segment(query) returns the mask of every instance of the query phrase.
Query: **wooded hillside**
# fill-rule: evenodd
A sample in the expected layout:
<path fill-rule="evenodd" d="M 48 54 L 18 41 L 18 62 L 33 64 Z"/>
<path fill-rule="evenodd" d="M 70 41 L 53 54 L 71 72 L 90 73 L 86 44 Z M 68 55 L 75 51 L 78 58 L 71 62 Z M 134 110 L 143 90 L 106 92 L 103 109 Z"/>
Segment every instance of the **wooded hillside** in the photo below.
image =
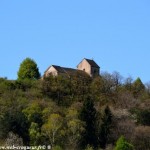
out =
<path fill-rule="evenodd" d="M 23 78 L 19 77 L 16 81 L 11 81 L 4 78 L 0 78 L 0 145 L 12 145 L 10 144 L 19 145 L 51 145 L 53 150 L 76 150 L 80 149 L 87 150 L 97 149 L 116 150 L 127 150 L 131 149 L 140 150 L 150 150 L 150 84 L 143 85 L 140 77 L 133 81 L 132 78 L 123 79 L 121 75 L 117 72 L 110 74 L 106 72 L 97 77 L 94 78 L 78 73 L 68 78 L 59 76 L 57 77 L 50 76 L 43 79 L 28 77 Z"/>

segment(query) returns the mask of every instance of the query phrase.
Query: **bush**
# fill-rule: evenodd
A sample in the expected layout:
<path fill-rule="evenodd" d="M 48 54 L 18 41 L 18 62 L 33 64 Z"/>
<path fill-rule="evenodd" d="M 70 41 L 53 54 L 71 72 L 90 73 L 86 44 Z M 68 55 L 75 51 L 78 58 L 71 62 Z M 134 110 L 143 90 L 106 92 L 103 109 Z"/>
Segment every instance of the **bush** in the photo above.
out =
<path fill-rule="evenodd" d="M 116 144 L 116 146 L 114 150 L 133 150 L 134 149 L 133 146 L 134 145 L 132 145 L 126 141 L 124 137 L 122 135 L 118 140 Z"/>
<path fill-rule="evenodd" d="M 150 116 L 150 110 L 148 109 L 143 109 L 145 110 L 141 109 L 135 109 L 131 110 L 131 113 L 135 115 L 136 122 L 139 124 L 144 125 L 150 126 L 150 118 L 149 120 Z"/>

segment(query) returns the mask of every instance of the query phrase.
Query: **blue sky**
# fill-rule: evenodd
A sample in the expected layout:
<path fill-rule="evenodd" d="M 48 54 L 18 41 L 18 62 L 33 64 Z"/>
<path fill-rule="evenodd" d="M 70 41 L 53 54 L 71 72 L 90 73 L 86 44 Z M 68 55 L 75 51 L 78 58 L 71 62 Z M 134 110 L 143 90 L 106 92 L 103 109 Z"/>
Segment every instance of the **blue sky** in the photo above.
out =
<path fill-rule="evenodd" d="M 9 79 L 16 79 L 20 63 L 27 57 L 34 59 L 37 63 L 41 74 L 52 64 L 76 68 L 76 65 L 84 58 L 94 59 L 100 66 L 102 71 L 106 71 L 110 73 L 117 70 L 122 76 L 126 77 L 131 76 L 135 79 L 139 76 L 144 83 L 150 81 L 150 17 L 150 0 L 92 0 L 42 0 L 4 0 L 0 2 L 0 53 L 1 51 L 0 60 L 0 77 L 6 77 Z"/>

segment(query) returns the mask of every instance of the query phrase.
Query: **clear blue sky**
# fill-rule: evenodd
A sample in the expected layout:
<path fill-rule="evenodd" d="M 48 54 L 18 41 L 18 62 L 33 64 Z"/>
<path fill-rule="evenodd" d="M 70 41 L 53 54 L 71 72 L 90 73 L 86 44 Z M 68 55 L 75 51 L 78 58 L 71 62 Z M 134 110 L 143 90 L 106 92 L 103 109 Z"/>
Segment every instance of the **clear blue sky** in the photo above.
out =
<path fill-rule="evenodd" d="M 106 71 L 110 73 L 117 71 L 125 77 L 131 76 L 135 79 L 139 76 L 144 83 L 150 81 L 150 4 L 150 0 L 68 0 L 1 0 L 0 3 L 0 77 L 6 77 L 9 79 L 16 79 L 20 63 L 27 57 L 34 59 L 37 63 L 41 74 L 52 64 L 76 68 L 76 65 L 84 58 L 93 58 L 100 66 L 102 71 Z"/>

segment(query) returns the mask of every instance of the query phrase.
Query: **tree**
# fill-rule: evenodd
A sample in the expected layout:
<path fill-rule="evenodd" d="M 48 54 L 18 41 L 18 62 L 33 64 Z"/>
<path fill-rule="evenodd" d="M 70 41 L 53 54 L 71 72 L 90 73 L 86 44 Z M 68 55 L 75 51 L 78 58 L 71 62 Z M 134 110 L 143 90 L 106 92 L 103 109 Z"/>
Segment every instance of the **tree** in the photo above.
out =
<path fill-rule="evenodd" d="M 22 110 L 23 114 L 25 115 L 31 125 L 32 121 L 33 122 L 38 124 L 39 126 L 40 127 L 41 127 L 43 123 L 42 120 L 42 109 L 39 103 L 38 102 L 34 102 L 29 105 L 29 106 Z"/>
<path fill-rule="evenodd" d="M 81 142 L 81 147 L 85 148 L 88 144 L 89 145 L 95 148 L 97 147 L 97 141 L 96 126 L 96 120 L 97 114 L 96 110 L 94 106 L 94 104 L 90 97 L 86 98 L 83 104 L 83 107 L 81 109 L 81 113 L 80 111 L 79 117 L 81 121 L 85 122 L 85 130 L 83 131 L 81 137 L 82 135 Z"/>
<path fill-rule="evenodd" d="M 145 84 L 147 93 L 150 97 L 150 82 L 149 82 Z"/>
<path fill-rule="evenodd" d="M 112 115 L 110 110 L 108 106 L 107 106 L 104 111 L 104 114 L 102 118 L 102 123 L 100 127 L 99 138 L 100 147 L 103 148 L 105 148 L 108 141 L 109 136 L 110 132 L 110 129 L 112 121 Z"/>
<path fill-rule="evenodd" d="M 93 96 L 95 100 L 100 101 L 105 94 L 105 86 L 104 88 L 105 84 L 104 86 L 104 81 L 102 77 L 98 76 L 99 77 L 95 77 L 92 81 L 91 86 L 91 91 Z"/>
<path fill-rule="evenodd" d="M 150 148 L 150 126 L 138 126 L 135 128 L 135 132 L 133 133 L 131 134 L 133 134 L 132 139 L 132 141 L 134 145 L 136 150 L 149 150 Z"/>
<path fill-rule="evenodd" d="M 15 134 L 16 134 L 22 138 L 24 143 L 24 144 L 28 144 L 29 139 L 28 134 L 28 126 L 29 126 L 26 118 L 22 112 L 18 112 L 13 111 L 9 112 L 6 112 L 4 116 L 4 119 L 2 120 L 3 122 L 1 123 L 5 126 L 3 127 L 6 133 L 10 131 L 11 131 Z"/>
<path fill-rule="evenodd" d="M 91 77 L 90 79 L 89 75 L 85 74 L 85 72 L 78 71 L 72 76 L 71 77 L 71 81 L 70 79 L 71 83 L 71 86 L 70 84 L 71 88 L 71 92 L 70 92 L 72 97 L 74 100 L 78 100 L 79 101 L 84 100 L 85 96 L 86 98 L 87 92 L 88 94 L 90 90 L 90 86 L 89 86 L 91 82 Z"/>
<path fill-rule="evenodd" d="M 40 76 L 39 70 L 35 61 L 29 58 L 26 58 L 20 65 L 20 67 L 18 73 L 18 79 L 22 80 L 23 79 L 38 79 Z"/>
<path fill-rule="evenodd" d="M 2 98 L 0 98 L 0 140 L 2 137 L 2 139 L 6 138 L 7 135 L 10 131 L 17 135 L 23 139 L 24 144 L 28 144 L 29 139 L 28 136 L 28 129 L 29 125 L 28 121 L 26 117 L 22 112 L 22 110 L 26 105 L 25 99 L 21 97 L 19 97 L 20 92 L 19 94 L 18 90 L 14 92 L 14 91 L 9 90 L 9 93 L 8 91 L 4 94 Z"/>
<path fill-rule="evenodd" d="M 134 149 L 132 144 L 128 143 L 126 140 L 122 135 L 118 140 L 116 144 L 116 146 L 114 150 L 133 150 Z"/>
<path fill-rule="evenodd" d="M 150 126 L 150 110 L 148 109 L 146 109 L 142 110 L 144 109 L 139 109 L 137 108 L 136 110 L 136 108 L 132 110 L 131 111 L 135 117 L 136 121 L 138 124 Z"/>
<path fill-rule="evenodd" d="M 5 146 L 14 146 L 12 145 L 17 146 L 23 146 L 23 142 L 22 138 L 18 136 L 19 135 L 12 133 L 14 132 L 9 132 L 8 136 L 5 142 Z"/>
<path fill-rule="evenodd" d="M 117 89 L 117 86 L 120 86 L 122 82 L 123 77 L 119 74 L 121 73 L 115 71 L 114 73 L 113 71 L 112 78 Z"/>
<path fill-rule="evenodd" d="M 132 88 L 132 86 L 133 78 L 130 76 L 126 78 L 124 82 L 124 85 L 125 89 L 129 90 L 130 92 Z"/>
<path fill-rule="evenodd" d="M 133 82 L 132 87 L 132 89 L 134 97 L 136 98 L 142 93 L 140 92 L 144 92 L 142 91 L 146 88 L 145 87 L 140 78 L 138 78 Z"/>
<path fill-rule="evenodd" d="M 77 149 L 77 148 L 79 144 L 79 142 L 81 138 L 81 134 L 84 130 L 84 123 L 80 120 L 78 118 L 78 111 L 74 108 L 70 108 L 68 111 L 68 113 L 66 117 L 67 119 L 67 132 L 68 142 L 70 146 L 71 149 Z"/>
<path fill-rule="evenodd" d="M 67 129 L 68 138 L 68 141 L 72 149 L 76 149 L 78 145 L 80 138 L 81 140 L 81 134 L 83 130 L 84 132 L 84 129 L 82 121 L 81 121 L 78 119 L 73 119 L 67 122 L 68 131 Z"/>
<path fill-rule="evenodd" d="M 112 91 L 113 88 L 114 90 L 115 86 L 114 80 L 112 76 L 112 75 L 106 72 L 105 72 L 101 74 L 102 80 L 103 78 L 103 83 L 105 91 L 105 93 L 109 94 L 108 93 L 110 94 Z"/>
<path fill-rule="evenodd" d="M 53 146 L 56 146 L 56 142 L 61 135 L 61 133 L 60 133 L 63 122 L 63 121 L 62 117 L 58 114 L 51 114 L 48 119 L 48 122 L 43 125 L 42 127 L 42 131 L 45 136 L 48 137 L 53 148 Z"/>
<path fill-rule="evenodd" d="M 40 131 L 40 129 L 37 123 L 32 122 L 30 128 L 29 129 L 30 143 L 32 146 L 35 146 L 39 144 L 41 136 Z"/>

